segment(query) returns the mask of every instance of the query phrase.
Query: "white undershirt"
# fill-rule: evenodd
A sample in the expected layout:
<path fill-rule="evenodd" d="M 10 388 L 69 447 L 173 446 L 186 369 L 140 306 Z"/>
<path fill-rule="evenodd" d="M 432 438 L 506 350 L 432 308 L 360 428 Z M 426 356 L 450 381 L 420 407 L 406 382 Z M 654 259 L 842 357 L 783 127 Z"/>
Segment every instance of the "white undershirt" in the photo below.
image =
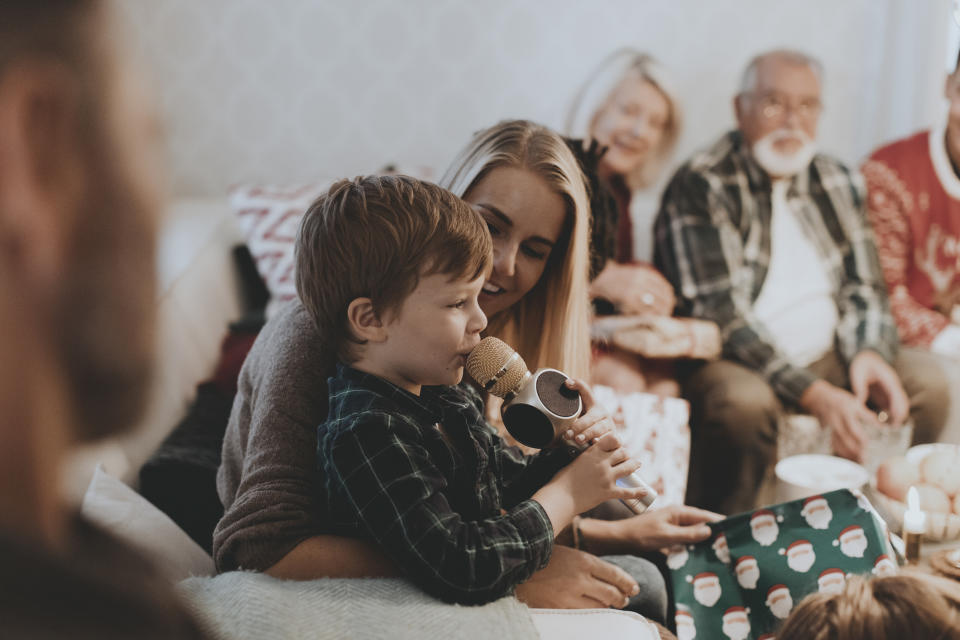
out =
<path fill-rule="evenodd" d="M 753 306 L 754 314 L 772 336 L 774 344 L 794 365 L 803 367 L 813 363 L 833 348 L 838 316 L 833 287 L 823 260 L 801 225 L 786 198 L 789 181 L 776 179 L 772 186 L 771 248 L 769 268 L 761 290 Z"/>

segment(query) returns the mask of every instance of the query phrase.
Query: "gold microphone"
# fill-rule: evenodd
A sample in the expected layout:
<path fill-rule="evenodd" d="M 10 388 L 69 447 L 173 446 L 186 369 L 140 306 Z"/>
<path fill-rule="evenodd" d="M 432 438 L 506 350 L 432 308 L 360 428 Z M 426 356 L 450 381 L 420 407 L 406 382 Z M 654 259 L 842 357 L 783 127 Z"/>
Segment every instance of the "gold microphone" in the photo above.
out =
<path fill-rule="evenodd" d="M 496 337 L 486 337 L 469 354 L 465 366 L 467 373 L 488 392 L 504 399 L 501 409 L 501 416 L 507 431 L 518 441 L 533 448 L 543 448 L 549 445 L 579 417 L 583 409 L 580 393 L 566 386 L 567 375 L 555 369 L 542 368 L 531 373 L 521 356 L 508 345 Z M 644 488 L 647 494 L 641 499 L 622 500 L 635 513 L 643 513 L 659 495 L 635 472 L 617 481 L 623 486 Z M 589 445 L 585 443 L 577 447 L 584 449 Z"/>

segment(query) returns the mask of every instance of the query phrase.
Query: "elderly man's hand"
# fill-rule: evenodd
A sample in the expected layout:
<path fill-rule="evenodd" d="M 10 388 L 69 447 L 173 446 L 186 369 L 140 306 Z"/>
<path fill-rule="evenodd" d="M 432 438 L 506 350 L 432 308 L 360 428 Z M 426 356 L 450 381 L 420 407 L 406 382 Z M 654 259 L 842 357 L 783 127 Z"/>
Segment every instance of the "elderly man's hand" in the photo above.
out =
<path fill-rule="evenodd" d="M 889 415 L 889 422 L 893 425 L 900 426 L 908 418 L 910 407 L 909 399 L 896 372 L 880 355 L 873 351 L 865 350 L 856 355 L 850 365 L 849 375 L 852 392 L 860 402 L 866 403 L 868 399 L 879 409 L 885 410 Z"/>
<path fill-rule="evenodd" d="M 603 608 L 608 607 L 621 608 L 627 604 L 629 597 L 638 593 L 638 586 L 635 580 L 623 570 L 588 553 L 560 545 L 555 545 L 548 566 L 536 573 L 528 580 L 517 587 L 516 594 L 518 599 L 531 607 L 542 608 Z"/>
<path fill-rule="evenodd" d="M 864 403 L 851 393 L 823 380 L 817 380 L 807 388 L 800 400 L 801 407 L 816 417 L 823 427 L 831 429 L 833 450 L 839 455 L 859 462 L 863 461 L 866 444 L 866 435 L 862 425 L 869 422 L 878 423 L 878 417 L 866 407 Z"/>

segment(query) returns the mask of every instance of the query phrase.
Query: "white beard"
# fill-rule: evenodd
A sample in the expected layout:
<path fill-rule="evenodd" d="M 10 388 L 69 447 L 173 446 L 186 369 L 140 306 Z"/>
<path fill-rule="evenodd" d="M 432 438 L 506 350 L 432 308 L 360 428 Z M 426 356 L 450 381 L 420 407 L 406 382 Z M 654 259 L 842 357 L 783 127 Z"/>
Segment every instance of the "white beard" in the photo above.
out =
<path fill-rule="evenodd" d="M 723 623 L 722 630 L 724 634 L 732 640 L 744 640 L 749 636 L 750 630 L 750 625 L 736 620 L 735 622 Z"/>
<path fill-rule="evenodd" d="M 719 599 L 721 595 L 721 590 L 719 586 L 712 586 L 696 589 L 694 589 L 694 597 L 700 604 L 706 607 L 712 607 Z"/>
<path fill-rule="evenodd" d="M 872 572 L 879 577 L 882 577 L 896 574 L 897 572 L 896 566 L 890 560 L 885 560 L 876 565 Z"/>
<path fill-rule="evenodd" d="M 757 527 L 752 530 L 754 539 L 762 546 L 768 546 L 774 543 L 778 537 L 779 531 L 777 525 L 774 525 L 762 527 L 763 528 Z"/>
<path fill-rule="evenodd" d="M 776 602 L 770 604 L 769 607 L 774 616 L 780 619 L 785 619 L 789 614 L 793 606 L 792 600 L 789 596 L 781 599 Z"/>
<path fill-rule="evenodd" d="M 832 511 L 828 508 L 824 509 L 820 509 L 806 515 L 805 518 L 809 526 L 815 529 L 822 530 L 827 529 L 832 519 Z"/>
<path fill-rule="evenodd" d="M 816 153 L 815 142 L 801 130 L 779 129 L 768 134 L 754 143 L 751 149 L 758 164 L 772 177 L 789 177 L 797 174 L 807 168 Z M 783 139 L 795 139 L 799 137 L 802 141 L 802 146 L 792 153 L 784 153 L 776 150 L 775 143 Z"/>
<path fill-rule="evenodd" d="M 737 580 L 741 587 L 747 589 L 755 589 L 759 578 L 759 569 L 755 567 L 744 571 L 737 573 Z"/>
<path fill-rule="evenodd" d="M 849 557 L 863 558 L 867 546 L 867 542 L 865 538 L 861 537 L 841 543 L 840 547 L 843 554 Z"/>
<path fill-rule="evenodd" d="M 809 551 L 804 553 L 788 556 L 787 562 L 789 567 L 793 570 L 802 573 L 808 571 L 814 563 L 815 559 L 815 555 L 813 551 Z"/>

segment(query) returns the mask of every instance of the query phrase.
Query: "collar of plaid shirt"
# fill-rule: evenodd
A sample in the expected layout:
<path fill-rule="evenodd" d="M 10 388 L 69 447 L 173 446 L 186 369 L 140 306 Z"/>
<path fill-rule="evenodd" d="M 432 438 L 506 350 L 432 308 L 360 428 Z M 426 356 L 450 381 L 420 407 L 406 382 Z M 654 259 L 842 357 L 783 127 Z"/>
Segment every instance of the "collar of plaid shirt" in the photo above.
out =
<path fill-rule="evenodd" d="M 443 423 L 445 417 L 452 413 L 461 414 L 465 411 L 479 410 L 482 416 L 482 407 L 480 398 L 474 389 L 464 382 L 456 386 L 423 386 L 419 397 L 378 376 L 361 371 L 343 363 L 338 363 L 335 377 L 330 380 L 331 384 L 330 391 L 334 394 L 334 386 L 338 387 L 337 391 L 342 391 L 357 387 L 369 390 L 381 396 L 395 406 L 389 408 L 415 421 L 424 424 Z"/>

